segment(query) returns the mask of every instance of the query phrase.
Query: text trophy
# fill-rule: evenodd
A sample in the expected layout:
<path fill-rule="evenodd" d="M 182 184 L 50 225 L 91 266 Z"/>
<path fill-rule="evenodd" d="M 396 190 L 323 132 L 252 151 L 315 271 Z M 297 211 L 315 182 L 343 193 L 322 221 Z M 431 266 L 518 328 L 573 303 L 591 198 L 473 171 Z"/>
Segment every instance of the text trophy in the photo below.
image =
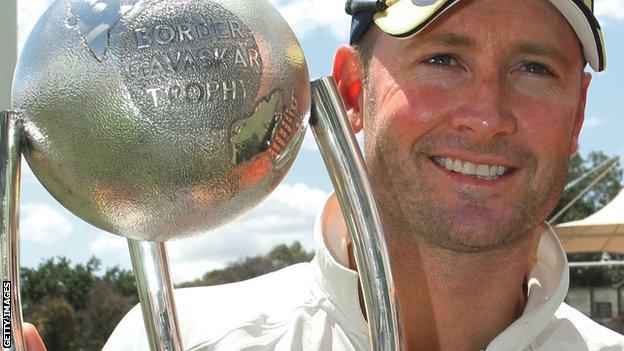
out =
<path fill-rule="evenodd" d="M 183 350 L 177 319 L 164 241 L 200 235 L 236 219 L 263 200 L 277 186 L 293 162 L 303 140 L 308 116 L 333 182 L 352 237 L 365 298 L 373 350 L 397 350 L 399 345 L 395 298 L 386 249 L 379 220 L 363 166 L 363 162 L 332 79 L 327 77 L 310 83 L 302 49 L 287 24 L 267 0 L 58 0 L 46 11 L 33 30 L 20 56 L 13 82 L 12 111 L 3 112 L 2 139 L 2 171 L 3 187 L 2 218 L 2 281 L 10 281 L 13 335 L 10 350 L 24 350 L 19 299 L 18 240 L 18 211 L 20 155 L 24 155 L 37 178 L 56 199 L 77 216 L 106 231 L 127 237 L 151 350 Z"/>

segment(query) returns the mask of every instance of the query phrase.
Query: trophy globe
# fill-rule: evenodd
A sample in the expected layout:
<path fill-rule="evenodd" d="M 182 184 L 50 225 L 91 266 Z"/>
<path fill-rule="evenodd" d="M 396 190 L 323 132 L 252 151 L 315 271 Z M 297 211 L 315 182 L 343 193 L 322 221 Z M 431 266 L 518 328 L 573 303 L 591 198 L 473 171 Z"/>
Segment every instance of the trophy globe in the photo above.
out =
<path fill-rule="evenodd" d="M 170 1 L 166 0 L 59 0 L 52 5 L 35 26 L 24 47 L 15 73 L 12 102 L 24 124 L 23 152 L 33 172 L 49 192 L 74 214 L 103 230 L 136 240 L 163 241 L 197 235 L 230 222 L 258 204 L 277 186 L 289 168 L 302 142 L 310 106 L 310 87 L 306 63 L 301 47 L 287 24 L 267 1 L 215 0 Z"/>

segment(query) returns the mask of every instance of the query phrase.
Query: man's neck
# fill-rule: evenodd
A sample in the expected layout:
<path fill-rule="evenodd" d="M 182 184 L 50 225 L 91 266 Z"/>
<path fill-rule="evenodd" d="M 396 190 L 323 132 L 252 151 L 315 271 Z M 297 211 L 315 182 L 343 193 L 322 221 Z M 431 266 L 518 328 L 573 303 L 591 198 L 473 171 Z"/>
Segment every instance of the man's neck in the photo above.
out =
<path fill-rule="evenodd" d="M 465 254 L 430 247 L 423 244 L 410 247 L 403 244 L 395 243 L 390 244 L 394 276 L 399 297 L 401 311 L 400 318 L 404 329 L 405 341 L 410 350 L 476 350 L 483 349 L 499 334 L 518 318 L 524 308 L 525 298 L 524 282 L 527 271 L 527 258 L 529 254 L 530 239 L 529 243 L 515 246 L 499 251 L 489 251 L 482 254 Z"/>
<path fill-rule="evenodd" d="M 394 231 L 390 234 L 386 228 L 395 284 L 399 300 L 400 313 L 399 317 L 403 332 L 403 349 L 414 350 L 451 350 L 456 351 L 485 349 L 488 344 L 522 314 L 526 301 L 526 288 L 525 279 L 529 269 L 528 258 L 536 249 L 538 231 L 505 248 L 478 253 L 460 253 L 432 247 L 424 243 L 413 240 L 404 240 Z"/>

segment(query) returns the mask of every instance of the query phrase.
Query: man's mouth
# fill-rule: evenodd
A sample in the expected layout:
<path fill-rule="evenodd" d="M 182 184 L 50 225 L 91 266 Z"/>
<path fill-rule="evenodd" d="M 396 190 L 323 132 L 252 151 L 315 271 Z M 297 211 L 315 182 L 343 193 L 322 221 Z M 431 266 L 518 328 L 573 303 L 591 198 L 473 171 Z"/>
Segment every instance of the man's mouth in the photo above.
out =
<path fill-rule="evenodd" d="M 476 164 L 459 159 L 455 159 L 450 157 L 443 157 L 437 156 L 431 158 L 435 163 L 446 170 L 466 176 L 493 181 L 498 179 L 512 172 L 513 168 L 498 165 L 480 164 Z"/>

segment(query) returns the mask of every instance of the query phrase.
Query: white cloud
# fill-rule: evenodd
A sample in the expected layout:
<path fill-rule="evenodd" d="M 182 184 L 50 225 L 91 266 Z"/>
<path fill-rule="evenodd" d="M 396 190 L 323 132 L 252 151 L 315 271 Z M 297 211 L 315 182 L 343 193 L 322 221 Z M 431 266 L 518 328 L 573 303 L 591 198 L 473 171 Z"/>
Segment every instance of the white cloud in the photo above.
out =
<path fill-rule="evenodd" d="M 624 0 L 597 0 L 595 4 L 595 13 L 597 17 L 602 20 L 607 18 L 622 21 L 624 21 Z"/>
<path fill-rule="evenodd" d="M 18 0 L 18 26 L 19 30 L 18 35 L 18 46 L 21 50 L 29 34 L 40 17 L 54 0 Z"/>
<path fill-rule="evenodd" d="M 344 1 L 340 0 L 269 0 L 279 11 L 289 24 L 299 39 L 301 39 L 311 34 L 322 32 L 332 35 L 338 39 L 347 40 L 350 26 L 350 17 L 344 12 Z"/>
<path fill-rule="evenodd" d="M 96 239 L 89 244 L 90 252 L 95 255 L 99 257 L 109 255 L 127 255 L 128 249 L 127 243 L 127 239 L 113 234 L 99 230 Z"/>
<path fill-rule="evenodd" d="M 42 203 L 27 203 L 20 205 L 20 234 L 23 239 L 33 241 L 42 244 L 52 244 L 65 238 L 73 231 L 73 226 L 69 220 L 60 212 L 48 204 Z"/>
<path fill-rule="evenodd" d="M 222 267 L 227 263 L 245 257 L 265 253 L 276 245 L 298 241 L 309 250 L 313 248 L 313 225 L 317 212 L 322 206 L 328 194 L 321 190 L 311 188 L 303 184 L 287 185 L 282 184 L 254 211 L 234 224 L 229 225 L 201 237 L 172 242 L 168 244 L 169 257 L 172 264 L 172 274 L 176 283 L 200 277 L 204 273 L 209 270 Z"/>
<path fill-rule="evenodd" d="M 584 121 L 584 126 L 589 127 L 589 128 L 601 125 L 606 121 L 603 118 L 594 116 L 591 116 Z"/>

